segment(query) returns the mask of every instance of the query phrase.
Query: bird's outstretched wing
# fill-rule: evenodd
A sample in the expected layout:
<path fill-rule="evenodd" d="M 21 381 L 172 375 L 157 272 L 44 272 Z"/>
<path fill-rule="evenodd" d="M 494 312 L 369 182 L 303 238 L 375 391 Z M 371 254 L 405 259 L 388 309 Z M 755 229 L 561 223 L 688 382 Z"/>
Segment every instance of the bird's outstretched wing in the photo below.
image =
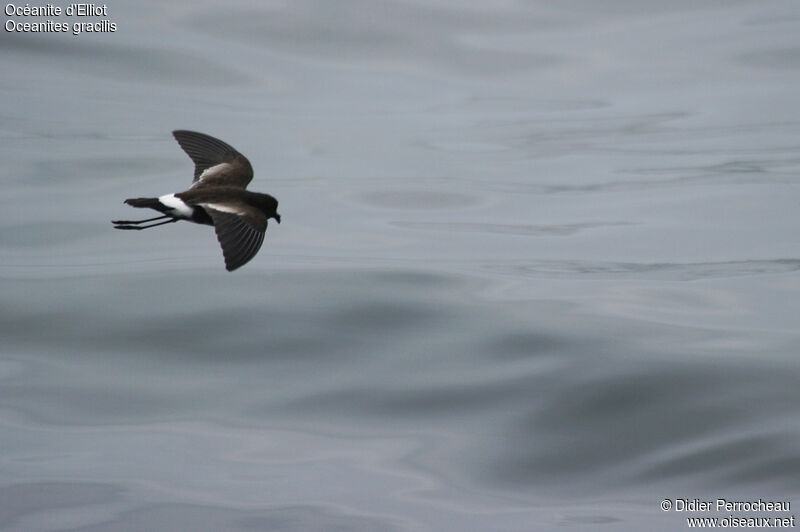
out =
<path fill-rule="evenodd" d="M 267 219 L 265 215 L 256 209 L 242 203 L 204 203 L 200 204 L 212 219 L 218 239 L 222 249 L 227 271 L 232 271 L 244 265 L 254 257 L 261 247 L 267 227 Z"/>
<path fill-rule="evenodd" d="M 177 130 L 172 132 L 183 150 L 189 155 L 195 165 L 193 187 L 206 186 L 224 186 L 245 188 L 253 178 L 253 172 L 251 164 L 245 156 L 223 141 L 202 133 L 184 130 Z"/>

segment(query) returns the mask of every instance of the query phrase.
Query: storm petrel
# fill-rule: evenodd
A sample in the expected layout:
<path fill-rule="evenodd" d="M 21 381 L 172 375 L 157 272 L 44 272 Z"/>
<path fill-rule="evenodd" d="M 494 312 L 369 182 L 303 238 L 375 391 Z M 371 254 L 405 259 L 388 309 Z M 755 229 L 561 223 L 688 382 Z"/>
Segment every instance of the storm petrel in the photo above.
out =
<path fill-rule="evenodd" d="M 273 218 L 280 224 L 281 218 L 277 212 L 278 202 L 272 195 L 251 192 L 245 189 L 253 177 L 252 166 L 246 157 L 224 142 L 205 134 L 183 130 L 175 130 L 173 135 L 195 164 L 194 180 L 191 187 L 183 192 L 168 194 L 155 198 L 127 198 L 124 203 L 139 208 L 150 208 L 160 212 L 162 216 L 136 221 L 122 220 L 112 221 L 116 229 L 139 230 L 184 220 L 200 224 L 213 225 L 222 250 L 227 271 L 233 271 L 252 259 L 261 247 L 269 218 Z M 163 220 L 146 226 L 141 224 Z"/>

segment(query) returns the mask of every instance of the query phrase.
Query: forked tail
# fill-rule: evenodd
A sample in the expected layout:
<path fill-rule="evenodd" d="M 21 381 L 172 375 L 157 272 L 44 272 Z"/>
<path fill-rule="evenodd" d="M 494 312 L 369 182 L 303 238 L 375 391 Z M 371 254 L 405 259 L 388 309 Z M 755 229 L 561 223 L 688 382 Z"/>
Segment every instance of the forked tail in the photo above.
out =
<path fill-rule="evenodd" d="M 140 230 L 165 224 L 177 222 L 179 218 L 175 218 L 167 214 L 161 216 L 140 220 L 116 220 L 112 221 L 116 229 L 135 230 Z M 126 199 L 124 203 L 137 208 L 151 208 L 163 213 L 167 208 L 156 198 L 133 198 Z M 149 225 L 143 225 L 141 224 L 167 219 L 158 223 L 153 223 Z"/>
<path fill-rule="evenodd" d="M 159 202 L 158 198 L 130 198 L 132 199 L 127 199 L 123 202 L 133 207 L 142 208 L 152 208 L 158 210 L 163 210 L 163 205 Z"/>

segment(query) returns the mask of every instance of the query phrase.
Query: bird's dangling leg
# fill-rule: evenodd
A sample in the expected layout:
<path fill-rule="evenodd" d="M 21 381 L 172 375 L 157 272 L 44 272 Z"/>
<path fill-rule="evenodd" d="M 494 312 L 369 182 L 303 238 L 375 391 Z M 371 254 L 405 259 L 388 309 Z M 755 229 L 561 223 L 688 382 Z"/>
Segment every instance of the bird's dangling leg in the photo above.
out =
<path fill-rule="evenodd" d="M 118 225 L 125 225 L 140 224 L 170 217 L 167 215 L 163 215 L 161 216 L 147 219 L 132 221 L 126 220 L 122 220 L 112 221 L 113 224 Z"/>
<path fill-rule="evenodd" d="M 113 222 L 119 224 L 113 227 L 117 229 L 128 230 L 141 230 L 179 221 L 179 218 L 171 218 L 171 219 L 161 222 L 143 226 L 139 225 L 121 224 L 118 222 Z M 158 217 L 157 220 L 163 217 Z"/>

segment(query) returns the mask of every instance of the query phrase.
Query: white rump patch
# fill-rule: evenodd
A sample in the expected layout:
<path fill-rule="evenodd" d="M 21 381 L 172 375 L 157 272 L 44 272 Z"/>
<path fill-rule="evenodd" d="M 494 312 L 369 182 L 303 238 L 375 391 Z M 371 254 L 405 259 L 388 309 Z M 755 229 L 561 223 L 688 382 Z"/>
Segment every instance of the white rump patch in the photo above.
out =
<path fill-rule="evenodd" d="M 176 217 L 180 217 L 190 219 L 193 212 L 193 208 L 189 206 L 180 199 L 175 196 L 175 194 L 169 194 L 158 197 L 158 199 L 161 204 L 172 210 L 171 215 Z"/>

